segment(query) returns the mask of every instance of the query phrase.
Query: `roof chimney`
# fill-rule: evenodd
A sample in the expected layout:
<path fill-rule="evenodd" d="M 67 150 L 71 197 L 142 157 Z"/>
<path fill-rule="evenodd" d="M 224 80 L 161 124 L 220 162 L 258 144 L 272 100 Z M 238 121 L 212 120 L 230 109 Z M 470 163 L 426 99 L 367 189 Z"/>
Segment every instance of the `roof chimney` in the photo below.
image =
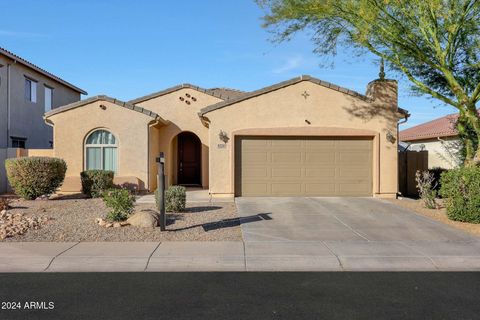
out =
<path fill-rule="evenodd" d="M 384 60 L 382 57 L 380 64 L 379 79 L 374 80 L 367 85 L 366 95 L 377 103 L 387 106 L 397 108 L 398 106 L 398 85 L 396 80 L 385 79 Z"/>

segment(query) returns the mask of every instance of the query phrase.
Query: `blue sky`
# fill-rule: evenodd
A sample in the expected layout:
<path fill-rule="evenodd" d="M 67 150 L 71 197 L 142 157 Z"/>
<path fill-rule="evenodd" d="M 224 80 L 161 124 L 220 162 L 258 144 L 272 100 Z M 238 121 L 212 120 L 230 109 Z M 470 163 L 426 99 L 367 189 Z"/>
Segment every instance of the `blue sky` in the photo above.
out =
<path fill-rule="evenodd" d="M 355 57 L 346 50 L 340 50 L 333 67 L 321 67 L 322 58 L 312 53 L 314 47 L 307 33 L 299 34 L 290 42 L 278 44 L 270 42 L 271 34 L 261 28 L 261 17 L 263 13 L 252 0 L 119 1 L 84 0 L 42 1 L 23 0 L 3 3 L 0 24 L 0 45 L 7 49 L 88 91 L 89 95 L 106 94 L 122 100 L 128 100 L 178 84 L 187 82 L 204 87 L 229 87 L 244 90 L 253 90 L 301 75 L 306 74 L 364 93 L 367 83 L 378 76 L 378 62 L 373 56 Z M 412 115 L 409 121 L 403 128 L 424 122 L 443 115 L 455 112 L 455 109 L 423 97 L 415 97 L 410 94 L 407 81 L 400 79 L 400 106 L 409 110 Z M 387 71 L 387 76 L 399 78 Z"/>

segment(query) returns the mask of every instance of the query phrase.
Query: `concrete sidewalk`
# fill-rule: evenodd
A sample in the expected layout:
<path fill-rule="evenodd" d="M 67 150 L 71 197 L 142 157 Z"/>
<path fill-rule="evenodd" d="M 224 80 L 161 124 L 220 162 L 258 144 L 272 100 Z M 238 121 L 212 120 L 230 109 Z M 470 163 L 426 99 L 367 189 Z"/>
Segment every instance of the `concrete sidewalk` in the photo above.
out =
<path fill-rule="evenodd" d="M 157 271 L 480 271 L 480 241 L 473 241 L 283 241 L 215 242 L 86 242 L 73 243 L 21 242 L 0 243 L 0 272 L 113 272 L 128 271 L 132 272 Z"/>

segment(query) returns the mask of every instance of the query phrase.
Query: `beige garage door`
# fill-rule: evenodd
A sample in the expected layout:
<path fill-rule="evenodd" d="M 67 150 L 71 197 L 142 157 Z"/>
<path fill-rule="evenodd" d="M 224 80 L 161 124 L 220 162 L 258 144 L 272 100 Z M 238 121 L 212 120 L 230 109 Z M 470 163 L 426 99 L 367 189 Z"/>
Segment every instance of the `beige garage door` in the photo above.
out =
<path fill-rule="evenodd" d="M 237 196 L 372 196 L 372 139 L 361 138 L 323 137 L 237 137 L 235 155 L 235 192 Z"/>

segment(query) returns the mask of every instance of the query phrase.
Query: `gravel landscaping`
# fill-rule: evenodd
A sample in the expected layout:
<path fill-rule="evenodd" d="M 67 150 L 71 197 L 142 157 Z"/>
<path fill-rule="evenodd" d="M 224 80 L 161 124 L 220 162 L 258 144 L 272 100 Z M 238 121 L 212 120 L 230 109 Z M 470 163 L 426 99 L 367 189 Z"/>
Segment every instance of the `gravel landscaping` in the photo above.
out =
<path fill-rule="evenodd" d="M 239 223 L 234 203 L 191 203 L 187 204 L 186 212 L 173 214 L 167 214 L 167 231 L 161 232 L 159 228 L 142 228 L 130 226 L 126 226 L 119 228 L 107 228 L 99 226 L 94 219 L 105 216 L 107 209 L 101 199 L 86 199 L 63 198 L 54 200 L 38 200 L 34 201 L 16 200 L 11 203 L 10 214 L 22 213 L 24 217 L 50 217 L 38 230 L 31 229 L 22 235 L 18 235 L 4 239 L 3 242 L 52 241 L 58 242 L 79 241 L 210 241 L 237 241 L 242 239 Z M 155 210 L 155 204 L 139 204 L 135 206 L 135 211 L 148 210 Z"/>
<path fill-rule="evenodd" d="M 456 221 L 453 221 L 448 218 L 446 214 L 446 210 L 439 199 L 440 209 L 429 209 L 424 207 L 422 201 L 418 199 L 403 198 L 401 199 L 386 199 L 395 204 L 415 212 L 416 213 L 430 218 L 441 222 L 464 231 L 475 235 L 480 236 L 480 224 L 476 224 Z"/>

